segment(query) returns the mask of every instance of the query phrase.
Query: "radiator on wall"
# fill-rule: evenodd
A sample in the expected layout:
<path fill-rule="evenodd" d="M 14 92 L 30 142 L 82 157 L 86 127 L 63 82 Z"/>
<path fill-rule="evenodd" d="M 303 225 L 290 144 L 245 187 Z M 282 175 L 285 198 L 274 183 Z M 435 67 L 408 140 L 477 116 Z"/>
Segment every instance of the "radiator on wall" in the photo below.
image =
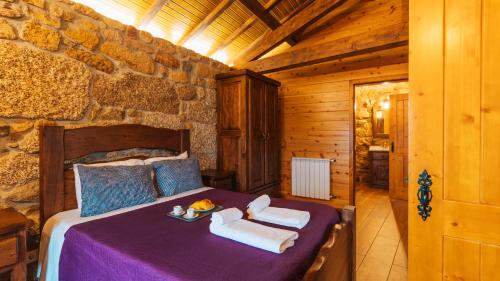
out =
<path fill-rule="evenodd" d="M 331 199 L 330 190 L 330 166 L 335 160 L 319 158 L 310 158 L 292 157 L 292 173 L 291 177 L 292 187 L 292 195 L 320 199 L 329 200 Z"/>

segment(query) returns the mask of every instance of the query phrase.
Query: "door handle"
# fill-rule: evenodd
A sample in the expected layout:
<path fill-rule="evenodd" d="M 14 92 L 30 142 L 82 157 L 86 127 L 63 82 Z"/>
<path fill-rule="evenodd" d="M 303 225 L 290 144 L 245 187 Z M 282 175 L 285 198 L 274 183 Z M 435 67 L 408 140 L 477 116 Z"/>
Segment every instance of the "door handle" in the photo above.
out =
<path fill-rule="evenodd" d="M 430 205 L 433 196 L 430 187 L 432 183 L 431 177 L 425 169 L 419 176 L 418 180 L 419 188 L 417 192 L 417 197 L 419 201 L 419 205 L 417 207 L 418 213 L 421 217 L 424 222 L 430 215 L 432 208 Z"/>
<path fill-rule="evenodd" d="M 395 146 L 394 145 L 394 141 L 391 141 L 391 152 L 394 153 Z"/>

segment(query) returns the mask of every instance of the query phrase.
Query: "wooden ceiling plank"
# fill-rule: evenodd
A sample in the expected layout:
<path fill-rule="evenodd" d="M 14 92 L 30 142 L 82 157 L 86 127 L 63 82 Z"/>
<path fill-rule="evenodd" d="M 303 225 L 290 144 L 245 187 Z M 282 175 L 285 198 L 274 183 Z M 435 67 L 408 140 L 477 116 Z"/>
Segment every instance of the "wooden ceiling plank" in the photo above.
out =
<path fill-rule="evenodd" d="M 211 49 L 206 56 L 210 57 L 212 55 L 225 48 L 232 42 L 252 26 L 258 19 L 258 18 L 254 13 L 254 15 L 250 17 L 246 22 L 233 32 L 225 39 L 219 44 L 214 44 Z M 276 5 L 280 3 L 281 0 L 271 0 L 266 3 L 264 7 L 266 10 L 268 12 L 273 9 Z"/>
<path fill-rule="evenodd" d="M 237 68 L 245 68 L 262 73 L 269 73 L 293 68 L 303 66 L 315 64 L 333 60 L 355 56 L 371 52 L 408 45 L 408 23 L 400 23 L 372 30 L 345 38 L 341 38 L 331 41 L 295 49 L 285 53 L 280 54 L 267 58 L 250 62 Z"/>
<path fill-rule="evenodd" d="M 170 0 L 156 0 L 146 12 L 143 17 L 139 18 L 136 23 L 136 26 L 140 27 L 144 27 L 148 25 L 161 10 L 162 8 L 170 2 Z"/>
<path fill-rule="evenodd" d="M 235 0 L 223 0 L 199 23 L 191 30 L 182 37 L 177 43 L 177 45 L 182 45 L 191 39 L 196 37 L 203 33 L 207 27 L 217 19 Z"/>
<path fill-rule="evenodd" d="M 347 0 L 315 0 L 308 8 L 301 11 L 277 28 L 271 32 L 269 32 L 262 37 L 259 44 L 255 44 L 253 48 L 248 49 L 235 63 L 235 65 L 240 66 L 260 57 L 277 46 L 284 42 L 295 34 L 301 31 L 318 20 L 322 17 L 343 4 Z"/>

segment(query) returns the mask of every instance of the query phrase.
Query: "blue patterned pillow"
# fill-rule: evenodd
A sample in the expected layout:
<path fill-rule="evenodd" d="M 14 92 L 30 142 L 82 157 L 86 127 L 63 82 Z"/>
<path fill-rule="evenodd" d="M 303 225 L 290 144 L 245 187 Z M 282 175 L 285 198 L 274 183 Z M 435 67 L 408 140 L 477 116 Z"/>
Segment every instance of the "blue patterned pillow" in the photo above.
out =
<path fill-rule="evenodd" d="M 151 177 L 152 169 L 151 165 L 125 166 L 111 166 L 95 167 L 79 165 L 78 169 L 81 182 L 82 196 L 82 200 L 81 217 L 97 215 L 118 209 L 156 201 L 157 195 Z"/>
<path fill-rule="evenodd" d="M 203 184 L 200 172 L 198 160 L 194 158 L 187 159 L 170 160 L 154 162 L 153 165 L 156 175 L 156 179 L 162 196 L 170 196 L 187 191 L 203 187 Z"/>

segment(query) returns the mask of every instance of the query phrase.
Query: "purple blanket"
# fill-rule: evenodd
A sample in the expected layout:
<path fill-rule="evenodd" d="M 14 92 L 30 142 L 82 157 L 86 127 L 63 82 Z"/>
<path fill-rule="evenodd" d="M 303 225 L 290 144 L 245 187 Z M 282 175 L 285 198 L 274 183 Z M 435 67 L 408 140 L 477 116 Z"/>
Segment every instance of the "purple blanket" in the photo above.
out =
<path fill-rule="evenodd" d="M 171 201 L 147 207 L 137 210 L 73 226 L 66 233 L 60 261 L 59 278 L 64 281 L 91 280 L 121 281 L 130 280 L 193 280 L 214 281 L 257 280 L 261 281 L 282 280 L 299 280 L 312 263 L 321 245 L 325 240 L 333 224 L 339 222 L 339 216 L 336 210 L 326 205 L 280 199 L 272 199 L 272 206 L 306 210 L 311 213 L 311 220 L 304 228 L 298 231 L 300 236 L 293 247 L 288 249 L 282 254 L 275 254 L 214 235 L 209 232 L 210 216 L 191 223 L 171 218 L 166 215 L 175 205 L 187 205 L 197 200 L 208 198 L 226 208 L 236 207 L 245 212 L 247 204 L 257 196 L 214 189 Z M 297 230 L 281 226 L 266 224 L 274 227 Z"/>

